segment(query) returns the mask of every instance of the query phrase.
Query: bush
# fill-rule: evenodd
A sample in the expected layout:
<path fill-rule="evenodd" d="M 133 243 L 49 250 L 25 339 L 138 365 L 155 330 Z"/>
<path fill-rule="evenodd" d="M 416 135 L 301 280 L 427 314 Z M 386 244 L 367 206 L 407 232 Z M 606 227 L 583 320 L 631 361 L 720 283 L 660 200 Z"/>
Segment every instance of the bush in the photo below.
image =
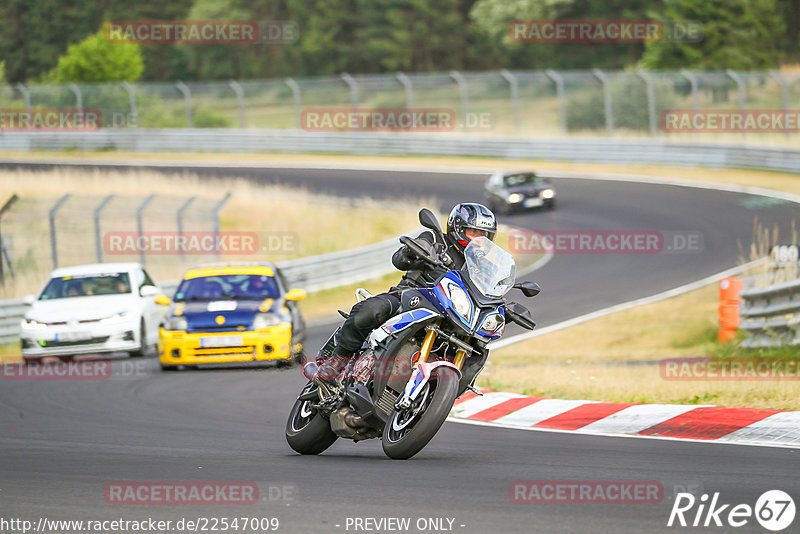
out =
<path fill-rule="evenodd" d="M 69 46 L 65 55 L 59 58 L 57 66 L 45 76 L 45 81 L 52 83 L 110 82 L 135 81 L 140 77 L 144 69 L 143 59 L 139 45 L 134 43 L 113 43 L 108 41 L 102 31 L 89 36 L 79 43 Z"/>

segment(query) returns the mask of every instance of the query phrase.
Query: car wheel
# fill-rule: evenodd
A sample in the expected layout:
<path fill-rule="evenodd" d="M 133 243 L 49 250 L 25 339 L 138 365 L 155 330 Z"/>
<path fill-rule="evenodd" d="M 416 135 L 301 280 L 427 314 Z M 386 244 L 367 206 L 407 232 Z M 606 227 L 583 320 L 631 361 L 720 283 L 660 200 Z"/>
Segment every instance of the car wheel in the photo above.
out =
<path fill-rule="evenodd" d="M 146 355 L 148 347 L 147 342 L 147 334 L 145 324 L 143 318 L 140 323 L 140 345 L 139 349 L 131 352 L 130 355 L 132 357 L 143 357 Z"/>

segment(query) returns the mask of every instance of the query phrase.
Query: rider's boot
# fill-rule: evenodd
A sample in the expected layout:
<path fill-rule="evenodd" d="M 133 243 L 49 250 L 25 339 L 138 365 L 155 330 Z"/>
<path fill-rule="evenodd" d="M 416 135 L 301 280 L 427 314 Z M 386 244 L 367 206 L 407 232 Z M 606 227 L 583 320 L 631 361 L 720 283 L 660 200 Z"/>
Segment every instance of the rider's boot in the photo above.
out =
<path fill-rule="evenodd" d="M 336 388 L 338 376 L 343 372 L 350 360 L 352 356 L 342 355 L 331 355 L 323 360 L 317 370 L 313 378 L 314 383 L 318 386 L 321 399 L 328 397 L 332 393 L 332 388 Z"/>

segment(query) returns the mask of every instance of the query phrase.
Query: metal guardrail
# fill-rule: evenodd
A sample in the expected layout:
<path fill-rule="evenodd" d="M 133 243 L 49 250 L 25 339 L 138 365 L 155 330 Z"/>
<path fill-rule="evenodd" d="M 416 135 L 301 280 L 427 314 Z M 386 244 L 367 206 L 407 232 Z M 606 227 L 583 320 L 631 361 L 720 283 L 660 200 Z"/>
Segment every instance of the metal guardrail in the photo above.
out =
<path fill-rule="evenodd" d="M 417 133 L 314 132 L 294 130 L 202 129 L 104 129 L 94 132 L 7 132 L 0 135 L 0 150 L 23 152 L 41 150 L 115 150 L 137 152 L 223 152 L 332 153 L 362 155 L 482 156 L 512 159 L 544 159 L 554 161 L 722 168 L 741 168 L 800 173 L 800 150 L 786 148 L 717 144 L 681 143 L 642 139 L 549 139 L 506 137 L 488 137 L 453 135 L 428 135 Z"/>
<path fill-rule="evenodd" d="M 382 276 L 396 271 L 391 262 L 391 256 L 400 246 L 397 237 L 374 244 L 354 249 L 285 261 L 277 264 L 283 273 L 291 287 L 300 287 L 309 292 L 316 292 Z M 0 301 L 0 344 L 11 343 L 19 340 L 20 324 L 28 307 L 20 299 Z M 160 288 L 169 296 L 173 296 L 180 281 L 167 281 L 159 284 Z M 421 229 L 416 229 L 409 235 L 416 235 Z"/>
<path fill-rule="evenodd" d="M 740 312 L 741 319 L 740 328 L 748 333 L 748 337 L 743 341 L 742 346 L 751 348 L 800 344 L 800 279 L 788 282 L 760 288 L 745 289 L 740 294 L 742 301 Z"/>

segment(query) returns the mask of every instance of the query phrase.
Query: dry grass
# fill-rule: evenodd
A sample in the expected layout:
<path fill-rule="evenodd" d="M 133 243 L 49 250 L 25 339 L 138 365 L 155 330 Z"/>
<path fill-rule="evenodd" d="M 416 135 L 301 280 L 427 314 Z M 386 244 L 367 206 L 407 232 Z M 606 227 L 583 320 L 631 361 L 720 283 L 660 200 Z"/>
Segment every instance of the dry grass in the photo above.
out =
<path fill-rule="evenodd" d="M 58 168 L 47 172 L 14 171 L 0 173 L 0 199 L 5 199 L 16 193 L 22 199 L 4 218 L 3 234 L 14 238 L 14 262 L 19 261 L 17 276 L 0 291 L 0 298 L 13 298 L 38 291 L 52 268 L 47 211 L 59 197 L 67 193 L 75 194 L 59 212 L 57 223 L 60 265 L 96 262 L 92 212 L 101 196 L 110 194 L 131 196 L 127 205 L 110 205 L 103 213 L 103 230 L 136 231 L 135 207 L 147 194 L 158 193 L 161 203 L 160 212 L 154 201 L 145 213 L 145 230 L 174 230 L 176 210 L 189 195 L 196 196 L 194 226 L 186 230 L 211 230 L 211 208 L 229 190 L 233 195 L 220 213 L 221 231 L 255 232 L 261 235 L 290 235 L 294 244 L 291 248 L 244 256 L 147 256 L 147 266 L 156 280 L 178 279 L 188 266 L 211 261 L 244 259 L 280 262 L 287 259 L 358 247 L 396 236 L 398 232 L 418 227 L 416 216 L 420 206 L 432 204 L 426 199 L 398 199 L 390 207 L 363 198 L 355 208 L 315 194 L 308 190 L 259 184 L 243 179 L 212 180 L 189 174 L 166 175 L 146 170 L 123 172 Z M 104 261 L 140 261 L 138 256 L 106 256 Z"/>
<path fill-rule="evenodd" d="M 493 352 L 478 384 L 495 390 L 516 392 L 538 396 L 620 402 L 707 404 L 761 408 L 800 409 L 800 381 L 679 381 L 663 379 L 658 362 L 662 358 L 693 357 L 717 354 L 719 350 L 716 340 L 718 293 L 717 285 L 713 284 L 681 296 L 619 312 L 563 330 L 543 335 Z M 621 364 L 626 361 L 639 361 L 639 365 Z"/>

